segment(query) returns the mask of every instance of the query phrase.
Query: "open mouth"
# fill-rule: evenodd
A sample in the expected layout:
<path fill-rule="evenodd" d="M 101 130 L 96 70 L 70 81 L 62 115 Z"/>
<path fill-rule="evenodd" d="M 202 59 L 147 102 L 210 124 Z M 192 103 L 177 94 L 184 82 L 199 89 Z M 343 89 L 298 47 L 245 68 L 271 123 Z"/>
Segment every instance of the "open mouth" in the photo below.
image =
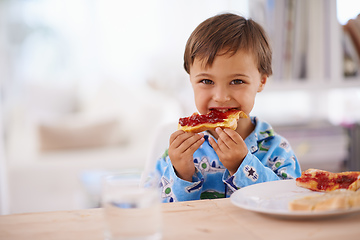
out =
<path fill-rule="evenodd" d="M 239 110 L 236 108 L 210 108 L 210 111 L 214 110 L 217 111 L 224 113 L 229 111 L 232 110 Z"/>

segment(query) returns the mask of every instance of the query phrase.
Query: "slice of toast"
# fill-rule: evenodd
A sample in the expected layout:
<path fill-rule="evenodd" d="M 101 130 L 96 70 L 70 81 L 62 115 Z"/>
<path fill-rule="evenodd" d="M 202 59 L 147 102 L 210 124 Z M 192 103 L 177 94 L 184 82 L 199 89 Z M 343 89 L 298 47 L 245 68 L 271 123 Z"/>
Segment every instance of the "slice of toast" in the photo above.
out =
<path fill-rule="evenodd" d="M 218 127 L 225 128 L 229 128 L 233 130 L 237 129 L 237 123 L 239 118 L 248 118 L 248 116 L 242 111 L 237 110 L 239 111 L 231 111 L 231 113 L 227 115 L 227 117 L 221 121 L 213 123 L 209 122 L 202 123 L 194 125 L 186 125 L 182 126 L 179 119 L 178 129 L 187 132 L 198 133 L 203 131 L 208 130 L 214 129 Z M 192 116 L 188 117 L 196 120 L 198 118 L 206 118 L 209 116 L 211 116 L 211 112 L 205 115 L 201 115 L 195 112 Z"/>
<path fill-rule="evenodd" d="M 321 211 L 340 210 L 344 210 L 346 209 L 360 207 L 360 191 L 356 191 L 356 192 L 348 190 L 343 189 L 339 189 L 331 192 L 327 192 L 322 194 L 317 194 L 300 198 L 290 201 L 288 206 L 290 211 Z"/>
<path fill-rule="evenodd" d="M 345 172 L 335 173 L 317 169 L 310 169 L 303 171 L 301 177 L 296 179 L 296 185 L 300 187 L 306 188 L 315 191 L 333 191 L 337 189 L 345 189 L 353 191 L 359 190 L 360 186 L 360 172 L 350 171 Z"/>

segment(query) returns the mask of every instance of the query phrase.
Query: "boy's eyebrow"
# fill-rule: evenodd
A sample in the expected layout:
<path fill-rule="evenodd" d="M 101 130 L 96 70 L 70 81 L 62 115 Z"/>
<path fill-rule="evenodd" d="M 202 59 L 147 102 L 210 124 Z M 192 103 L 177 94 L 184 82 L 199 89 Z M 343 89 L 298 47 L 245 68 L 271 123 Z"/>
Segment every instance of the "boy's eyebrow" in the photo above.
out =
<path fill-rule="evenodd" d="M 233 77 L 250 77 L 248 75 L 239 73 L 240 74 L 235 74 L 229 76 Z"/>
<path fill-rule="evenodd" d="M 206 73 L 200 73 L 195 76 L 196 77 L 210 77 L 213 75 Z"/>
<path fill-rule="evenodd" d="M 228 76 L 233 78 L 236 77 L 249 77 L 248 75 L 239 73 L 237 74 L 233 74 Z M 200 73 L 195 76 L 196 77 L 212 77 L 212 75 L 207 73 Z"/>

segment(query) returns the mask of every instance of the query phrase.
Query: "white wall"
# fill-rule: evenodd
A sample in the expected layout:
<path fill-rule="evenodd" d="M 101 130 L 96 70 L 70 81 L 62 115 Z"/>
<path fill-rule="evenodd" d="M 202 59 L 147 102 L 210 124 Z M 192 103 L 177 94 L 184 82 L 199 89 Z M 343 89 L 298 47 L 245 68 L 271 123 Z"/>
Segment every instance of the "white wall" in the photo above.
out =
<path fill-rule="evenodd" d="M 7 167 L 4 149 L 4 137 L 3 126 L 2 111 L 1 97 L 0 99 L 0 215 L 7 214 L 8 214 L 8 190 L 7 171 Z"/>
<path fill-rule="evenodd" d="M 5 157 L 4 138 L 4 121 L 3 116 L 4 110 L 3 106 L 4 92 L 5 79 L 7 79 L 8 73 L 7 65 L 6 45 L 5 28 L 6 30 L 5 22 L 6 12 L 4 6 L 6 5 L 4 1 L 0 1 L 0 215 L 8 213 L 8 195 L 7 166 Z"/>

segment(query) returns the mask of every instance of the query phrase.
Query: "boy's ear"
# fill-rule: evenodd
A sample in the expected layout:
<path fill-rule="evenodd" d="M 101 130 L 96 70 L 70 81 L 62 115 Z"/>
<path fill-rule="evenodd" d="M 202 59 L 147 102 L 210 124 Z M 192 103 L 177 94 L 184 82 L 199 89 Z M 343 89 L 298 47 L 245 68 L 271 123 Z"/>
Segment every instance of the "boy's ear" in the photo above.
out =
<path fill-rule="evenodd" d="M 260 84 L 258 88 L 258 91 L 256 92 L 261 92 L 264 88 L 267 81 L 267 77 L 268 78 L 266 75 L 262 75 L 261 78 Z"/>

